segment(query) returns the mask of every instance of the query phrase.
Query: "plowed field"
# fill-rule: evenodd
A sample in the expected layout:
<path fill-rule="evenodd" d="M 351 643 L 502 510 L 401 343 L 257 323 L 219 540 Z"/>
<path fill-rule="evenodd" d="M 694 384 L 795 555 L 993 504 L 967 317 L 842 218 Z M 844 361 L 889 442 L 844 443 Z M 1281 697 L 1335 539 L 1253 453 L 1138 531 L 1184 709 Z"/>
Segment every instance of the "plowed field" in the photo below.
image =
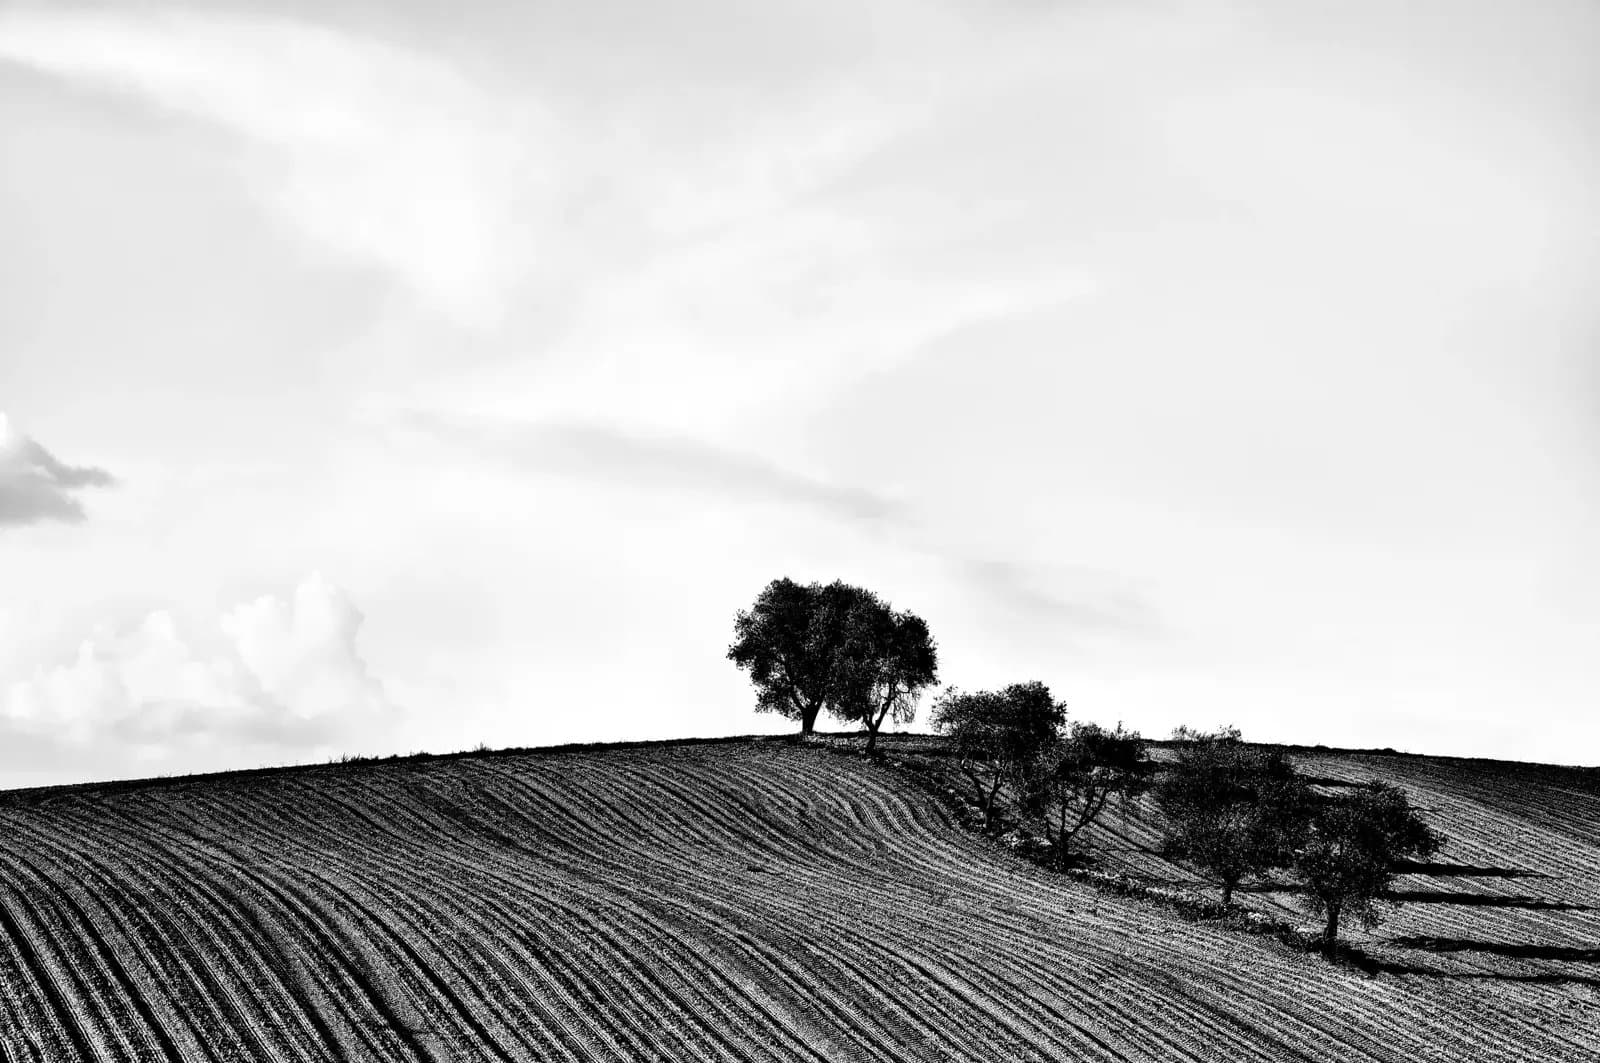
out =
<path fill-rule="evenodd" d="M 1600 1058 L 1600 796 L 1582 774 L 1473 768 L 1469 762 L 1328 755 L 1301 761 L 1329 784 L 1377 775 L 1402 783 L 1452 838 L 1437 864 L 1406 877 L 1404 890 L 1426 895 L 1367 940 L 1390 968 L 1371 975 L 1139 902 L 1113 899 L 1030 864 L 954 826 L 938 803 L 893 773 L 850 757 L 768 741 L 524 753 L 343 766 L 6 794 L 0 801 L 0 1051 L 9 1060 L 1322 1060 L 1590 1060 Z M 1154 875 L 1175 873 L 1146 852 L 1148 824 L 1134 817 L 1106 840 Z M 1261 892 L 1251 902 L 1278 906 L 1292 897 Z"/>

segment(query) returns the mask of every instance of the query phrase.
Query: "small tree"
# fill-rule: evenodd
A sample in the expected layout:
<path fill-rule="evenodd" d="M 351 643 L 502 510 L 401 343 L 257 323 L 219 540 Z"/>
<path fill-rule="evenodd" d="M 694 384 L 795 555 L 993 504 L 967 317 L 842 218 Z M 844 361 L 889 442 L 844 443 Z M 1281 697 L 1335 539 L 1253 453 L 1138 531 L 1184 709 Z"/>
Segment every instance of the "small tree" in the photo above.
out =
<path fill-rule="evenodd" d="M 847 618 L 872 596 L 869 591 L 837 581 L 825 586 L 818 583 L 802 585 L 784 577 L 770 582 L 749 610 L 740 610 L 735 617 L 735 639 L 726 656 L 741 668 L 748 669 L 758 693 L 756 711 L 773 712 L 800 722 L 802 735 L 811 734 L 820 713 L 841 696 L 844 676 L 839 652 L 847 634 Z"/>
<path fill-rule="evenodd" d="M 1310 811 L 1310 791 L 1281 752 L 1252 749 L 1243 743 L 1239 730 L 1229 727 L 1210 734 L 1179 727 L 1173 737 L 1181 743 L 1178 754 L 1155 788 L 1157 802 L 1170 821 L 1163 844 L 1166 855 L 1189 864 L 1221 885 L 1223 906 L 1228 906 L 1240 881 L 1292 863 Z"/>
<path fill-rule="evenodd" d="M 1149 786 L 1144 741 L 1137 732 L 1124 731 L 1120 725 L 1113 731 L 1092 723 L 1073 723 L 1067 736 L 1039 757 L 1033 781 L 1034 803 L 1059 863 L 1066 863 L 1074 837 L 1098 820 L 1111 801 L 1125 803 Z"/>
<path fill-rule="evenodd" d="M 950 738 L 962 774 L 968 779 L 986 831 L 994 823 L 996 799 L 1003 785 L 1009 782 L 1020 793 L 1040 754 L 1054 743 L 1065 720 L 1065 706 L 1053 700 L 1045 683 L 1034 681 L 1010 685 L 1001 691 L 965 693 L 951 687 L 941 694 L 934 707 L 933 726 Z"/>
<path fill-rule="evenodd" d="M 1444 843 L 1445 837 L 1428 826 L 1410 807 L 1404 791 L 1389 784 L 1373 784 L 1358 791 L 1324 801 L 1311 818 L 1305 842 L 1294 863 L 1305 883 L 1304 901 L 1313 914 L 1326 916 L 1324 943 L 1331 947 L 1337 940 L 1341 916 L 1348 912 L 1370 928 L 1381 920 L 1377 904 L 1393 882 L 1396 862 L 1413 857 L 1431 858 Z"/>
<path fill-rule="evenodd" d="M 840 649 L 841 689 L 835 712 L 841 719 L 862 724 L 867 733 L 866 751 L 873 752 L 880 729 L 887 718 L 903 724 L 914 719 L 917 701 L 923 690 L 937 681 L 937 648 L 923 619 L 909 612 L 896 612 L 872 594 L 858 602 L 846 621 L 847 632 Z"/>

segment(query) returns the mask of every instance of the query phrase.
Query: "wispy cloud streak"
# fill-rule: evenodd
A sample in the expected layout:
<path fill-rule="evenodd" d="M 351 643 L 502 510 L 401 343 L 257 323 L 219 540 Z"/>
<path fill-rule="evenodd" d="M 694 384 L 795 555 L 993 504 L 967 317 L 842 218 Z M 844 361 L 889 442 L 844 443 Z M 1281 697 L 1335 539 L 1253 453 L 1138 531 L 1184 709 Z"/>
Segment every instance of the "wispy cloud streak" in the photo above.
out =
<path fill-rule="evenodd" d="M 553 422 L 510 425 L 447 419 L 414 410 L 397 418 L 398 423 L 450 443 L 467 446 L 487 456 L 515 464 L 519 468 L 641 488 L 697 492 L 735 501 L 799 504 L 850 519 L 873 521 L 892 520 L 902 515 L 900 505 L 889 497 L 861 487 L 832 482 L 790 469 L 764 458 L 682 435 L 623 429 L 593 422 Z"/>
<path fill-rule="evenodd" d="M 81 85 L 117 92 L 160 109 L 209 122 L 252 152 L 239 170 L 250 187 L 304 236 L 346 262 L 379 267 L 398 277 L 423 304 L 463 326 L 480 329 L 497 323 L 520 272 L 526 244 L 508 231 L 511 200 L 533 181 L 523 164 L 530 131 L 447 62 L 389 43 L 275 16 L 175 11 L 134 13 L 27 8 L 0 13 L 0 58 Z"/>
<path fill-rule="evenodd" d="M 0 413 L 0 526 L 33 524 L 48 521 L 75 523 L 85 521 L 86 513 L 77 493 L 86 488 L 111 486 L 116 481 L 108 471 L 97 467 L 69 465 L 61 461 L 37 441 L 13 429 L 5 415 Z"/>

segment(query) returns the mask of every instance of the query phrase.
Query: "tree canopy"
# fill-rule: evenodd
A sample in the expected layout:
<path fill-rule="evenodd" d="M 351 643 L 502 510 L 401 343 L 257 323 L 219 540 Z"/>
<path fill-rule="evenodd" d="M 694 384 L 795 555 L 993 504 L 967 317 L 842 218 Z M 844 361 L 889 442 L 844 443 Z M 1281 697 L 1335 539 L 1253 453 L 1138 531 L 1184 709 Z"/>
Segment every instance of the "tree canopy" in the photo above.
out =
<path fill-rule="evenodd" d="M 1054 701 L 1045 683 L 1034 681 L 1009 685 L 1001 691 L 965 692 L 949 687 L 934 704 L 933 726 L 949 737 L 960 768 L 971 784 L 986 829 L 993 824 L 996 799 L 1003 785 L 1009 782 L 1020 795 L 1026 790 L 1026 781 L 1038 757 L 1056 741 L 1066 716 L 1065 705 Z"/>
<path fill-rule="evenodd" d="M 1111 801 L 1126 802 L 1147 788 L 1149 763 L 1146 758 L 1144 741 L 1136 731 L 1110 730 L 1094 723 L 1073 722 L 1067 735 L 1038 756 L 1032 786 L 1034 807 L 1059 862 L 1067 861 L 1075 837 L 1099 819 Z"/>
<path fill-rule="evenodd" d="M 1391 886 L 1397 861 L 1414 857 L 1431 858 L 1444 843 L 1444 837 L 1426 824 L 1411 808 L 1404 792 L 1393 785 L 1377 783 L 1325 801 L 1312 816 L 1296 866 L 1305 884 L 1304 901 L 1313 913 L 1326 916 L 1324 941 L 1331 945 L 1337 938 L 1341 915 L 1349 913 L 1369 927 L 1381 919 L 1377 903 Z"/>
<path fill-rule="evenodd" d="M 839 663 L 841 682 L 834 713 L 843 720 L 860 723 L 868 733 L 867 750 L 873 751 L 880 728 L 887 719 L 906 724 L 914 718 L 917 701 L 922 691 L 937 681 L 938 650 L 925 621 L 911 612 L 895 611 L 869 592 L 848 615 Z"/>
<path fill-rule="evenodd" d="M 839 581 L 803 585 L 783 577 L 768 583 L 749 610 L 740 610 L 735 617 L 735 638 L 726 655 L 739 667 L 747 669 L 757 692 L 757 711 L 774 712 L 800 722 L 802 735 L 811 733 L 820 714 L 826 711 L 842 720 L 864 725 L 871 749 L 886 718 L 907 723 L 914 715 L 917 696 L 937 679 L 937 651 L 925 621 L 911 613 L 895 611 L 874 592 Z"/>
<path fill-rule="evenodd" d="M 1186 862 L 1221 885 L 1223 905 L 1230 904 L 1235 887 L 1243 880 L 1292 863 L 1311 806 L 1310 791 L 1281 752 L 1255 749 L 1245 744 L 1235 727 L 1208 733 L 1181 728 L 1173 734 L 1180 747 L 1155 788 L 1156 799 L 1169 821 L 1163 845 L 1167 855 Z"/>

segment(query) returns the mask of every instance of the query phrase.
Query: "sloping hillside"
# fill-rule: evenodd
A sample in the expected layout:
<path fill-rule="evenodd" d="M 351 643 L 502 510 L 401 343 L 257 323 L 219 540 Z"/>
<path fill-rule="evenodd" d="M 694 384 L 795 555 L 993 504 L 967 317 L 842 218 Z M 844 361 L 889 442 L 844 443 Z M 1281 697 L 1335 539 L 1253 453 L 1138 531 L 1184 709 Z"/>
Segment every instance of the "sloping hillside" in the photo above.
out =
<path fill-rule="evenodd" d="M 1526 782 L 1442 759 L 1307 757 L 1306 769 L 1335 782 L 1377 773 L 1408 785 L 1453 838 L 1440 863 L 1406 888 L 1502 898 L 1529 895 L 1568 907 L 1430 900 L 1378 934 L 1435 939 L 1433 946 L 1384 945 L 1419 971 L 1365 975 L 1265 940 L 1183 920 L 1145 903 L 1108 899 L 953 827 L 938 804 L 888 770 L 820 750 L 752 741 L 482 756 L 8 794 L 0 806 L 0 1041 L 7 1059 L 557 1060 L 1581 1060 L 1600 1052 L 1599 902 L 1600 798 L 1529 768 Z M 1124 825 L 1123 860 L 1146 860 L 1135 819 Z M 1484 945 L 1569 951 L 1514 955 Z"/>

